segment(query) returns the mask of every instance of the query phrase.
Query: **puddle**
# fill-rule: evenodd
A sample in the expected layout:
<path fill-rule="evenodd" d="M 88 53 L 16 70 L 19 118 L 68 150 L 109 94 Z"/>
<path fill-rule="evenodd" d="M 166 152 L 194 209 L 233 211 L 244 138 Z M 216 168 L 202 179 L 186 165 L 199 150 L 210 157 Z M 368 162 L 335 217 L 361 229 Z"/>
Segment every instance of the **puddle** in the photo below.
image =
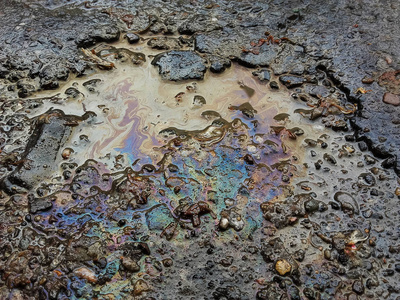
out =
<path fill-rule="evenodd" d="M 160 80 L 157 69 L 151 66 L 149 59 L 140 66 L 116 63 L 116 68 L 110 71 L 99 71 L 83 78 L 76 78 L 57 92 L 63 99 L 56 103 L 49 103 L 31 112 L 31 116 L 41 115 L 50 108 L 62 110 L 65 114 L 81 116 L 86 112 L 92 112 L 96 114 L 91 126 L 83 125 L 77 128 L 65 146 L 74 150 L 70 160 L 79 165 L 90 159 L 100 159 L 109 153 L 114 155 L 123 154 L 130 164 L 139 159 L 142 164 L 159 161 L 163 155 L 154 149 L 166 142 L 159 134 L 161 130 L 171 127 L 187 131 L 200 130 L 211 124 L 213 118 L 217 115 L 229 122 L 238 117 L 243 118 L 249 126 L 253 120 L 240 113 L 235 107 L 248 103 L 257 111 L 257 121 L 260 127 L 257 131 L 268 134 L 273 126 L 286 126 L 292 128 L 301 125 L 301 129 L 315 137 L 323 133 L 324 127 L 307 122 L 298 114 L 293 112 L 299 108 L 305 108 L 302 104 L 294 102 L 289 91 L 273 91 L 266 83 L 262 83 L 252 75 L 250 70 L 235 64 L 223 74 L 207 73 L 203 81 L 188 81 L 181 83 Z M 65 96 L 65 91 L 70 90 L 72 86 L 80 92 L 76 99 Z M 289 117 L 279 122 L 272 118 L 281 113 L 287 113 Z M 251 89 L 253 95 L 249 95 L 245 88 Z M 301 146 L 297 155 L 302 156 Z M 86 136 L 83 143 L 81 136 Z"/>
<path fill-rule="evenodd" d="M 95 70 L 91 75 L 71 80 L 59 90 L 57 100 L 48 93 L 35 96 L 50 98 L 41 105 L 15 108 L 18 113 L 25 112 L 31 121 L 51 110 L 61 110 L 65 115 L 90 116 L 72 124 L 71 133 L 56 153 L 56 170 L 46 175 L 51 181 L 41 183 L 34 193 L 2 198 L 3 214 L 10 211 L 11 203 L 20 205 L 22 213 L 18 216 L 7 215 L 7 220 L 17 225 L 6 232 L 19 240 L 19 253 L 5 246 L 3 273 L 8 274 L 6 284 L 11 290 L 20 283 L 25 288 L 34 278 L 41 283 L 31 294 L 42 295 L 56 291 L 55 299 L 145 299 L 147 294 L 160 299 L 227 299 L 261 299 L 274 281 L 282 283 L 280 293 L 303 291 L 328 282 L 333 284 L 317 291 L 319 299 L 330 299 L 339 293 L 346 294 L 345 281 L 338 272 L 338 266 L 332 257 L 349 265 L 357 265 L 370 252 L 364 245 L 385 226 L 394 230 L 395 225 L 389 217 L 384 224 L 368 215 L 382 201 L 395 201 L 397 178 L 391 171 L 380 168 L 378 160 L 367 158 L 354 143 L 345 141 L 345 133 L 332 131 L 319 123 L 310 121 L 295 111 L 309 108 L 284 87 L 275 91 L 252 75 L 251 70 L 235 64 L 221 75 L 206 73 L 204 80 L 175 83 L 161 80 L 149 57 L 140 65 L 113 61 L 116 67 L 108 71 Z M 139 46 L 130 49 L 152 55 L 157 54 Z M 36 274 L 33 265 L 38 267 L 43 274 Z M 205 286 L 214 291 L 209 296 Z"/>

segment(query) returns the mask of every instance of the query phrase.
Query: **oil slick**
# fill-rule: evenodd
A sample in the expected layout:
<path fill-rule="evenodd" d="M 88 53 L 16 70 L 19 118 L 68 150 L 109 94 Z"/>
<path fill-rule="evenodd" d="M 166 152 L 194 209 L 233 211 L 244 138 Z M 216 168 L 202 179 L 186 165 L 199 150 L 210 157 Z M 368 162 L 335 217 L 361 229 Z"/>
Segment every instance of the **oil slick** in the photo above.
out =
<path fill-rule="evenodd" d="M 41 104 L 25 110 L 31 119 L 43 117 L 50 108 L 74 116 L 91 115 L 83 122 L 70 122 L 71 134 L 59 150 L 56 162 L 59 167 L 50 180 L 31 193 L 11 196 L 1 195 L 2 213 L 10 224 L 18 224 L 14 229 L 0 228 L 1 238 L 11 235 L 22 238 L 16 251 L 8 256 L 2 270 L 9 290 L 33 284 L 36 294 L 43 296 L 55 290 L 59 299 L 144 299 L 149 295 L 156 295 L 156 299 L 168 299 L 179 294 L 183 297 L 190 289 L 203 291 L 204 280 L 214 269 L 221 283 L 235 278 L 237 284 L 247 284 L 247 293 L 260 298 L 272 283 L 263 279 L 279 275 L 288 282 L 284 288 L 295 290 L 295 285 L 309 286 L 317 282 L 321 284 L 334 276 L 336 266 L 323 263 L 321 253 L 330 259 L 333 253 L 348 263 L 357 264 L 359 251 L 370 236 L 372 224 L 358 216 L 375 203 L 366 201 L 361 208 L 355 200 L 354 194 L 373 187 L 378 180 L 385 181 L 394 191 L 396 183 L 388 171 L 376 167 L 372 172 L 360 162 L 361 153 L 345 140 L 342 133 L 332 132 L 300 115 L 308 113 L 302 104 L 294 101 L 284 87 L 277 91 L 260 82 L 246 69 L 235 64 L 221 75 L 206 73 L 204 81 L 175 83 L 160 80 L 155 68 L 144 58 L 139 65 L 113 60 L 114 55 L 137 53 L 135 49 L 118 51 L 118 46 L 103 52 L 101 60 L 95 60 L 95 64 L 113 63 L 109 71 L 97 71 L 85 78 L 77 78 L 60 90 L 57 97 L 40 98 Z M 324 277 L 311 276 L 304 264 L 319 265 Z M 332 287 L 320 292 L 321 299 L 331 299 L 337 291 Z M 176 295 L 163 295 L 165 285 L 176 285 Z M 25 216 L 11 213 L 17 203 Z M 325 221 L 317 225 L 314 216 L 323 217 Z M 349 231 L 346 225 L 351 223 L 359 229 Z M 218 299 L 221 289 L 217 288 L 212 297 Z M 242 264 L 251 260 L 251 269 Z M 328 204 L 339 212 L 328 211 Z M 361 168 L 364 172 L 360 178 L 357 174 Z M 330 192 L 337 189 L 341 188 L 331 197 Z M 41 270 L 37 275 L 31 268 Z"/>

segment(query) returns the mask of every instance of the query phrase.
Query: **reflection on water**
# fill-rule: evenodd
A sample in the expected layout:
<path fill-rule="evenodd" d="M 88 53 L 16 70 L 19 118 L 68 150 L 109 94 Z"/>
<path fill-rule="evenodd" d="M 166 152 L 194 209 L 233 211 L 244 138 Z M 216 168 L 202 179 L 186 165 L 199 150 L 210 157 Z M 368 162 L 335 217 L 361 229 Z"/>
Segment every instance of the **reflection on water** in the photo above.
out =
<path fill-rule="evenodd" d="M 60 148 L 57 162 L 61 164 L 64 148 L 68 153 L 68 162 L 82 166 L 89 158 L 101 162 L 112 172 L 121 170 L 130 165 L 136 170 L 146 164 L 156 164 L 166 156 L 163 147 L 171 138 L 168 134 L 164 134 L 168 128 L 175 128 L 182 136 L 188 131 L 196 132 L 208 128 L 200 137 L 192 136 L 199 142 L 203 139 L 210 139 L 219 142 L 225 137 L 211 136 L 220 129 L 207 127 L 221 119 L 225 123 L 238 119 L 246 125 L 252 138 L 246 139 L 237 147 L 243 147 L 255 155 L 256 144 L 265 138 L 265 143 L 280 147 L 284 154 L 290 154 L 296 157 L 298 163 L 303 162 L 304 148 L 301 142 L 304 137 L 318 139 L 323 131 L 322 127 L 309 122 L 293 111 L 303 106 L 292 99 L 289 91 L 284 88 L 278 91 L 274 90 L 251 74 L 250 70 L 235 64 L 222 74 L 207 73 L 202 81 L 173 82 L 160 80 L 157 70 L 150 64 L 151 58 L 135 65 L 129 60 L 117 60 L 107 53 L 106 58 L 112 61 L 116 68 L 105 71 L 94 69 L 92 75 L 73 79 L 58 91 L 57 97 L 50 96 L 48 100 L 42 100 L 43 104 L 29 110 L 30 118 L 40 116 L 50 109 L 61 109 L 65 114 L 79 116 L 89 112 L 93 115 L 90 120 L 76 124 L 68 141 Z M 129 46 L 133 49 L 123 51 L 129 53 L 136 53 L 129 50 L 144 51 L 149 57 L 157 53 L 152 50 Z M 275 136 L 283 140 L 277 144 L 270 139 Z M 99 46 L 100 49 L 107 49 L 107 46 Z M 113 52 L 119 48 L 111 48 Z M 48 96 L 44 94 L 39 97 Z"/>
<path fill-rule="evenodd" d="M 77 99 L 70 97 L 60 105 L 48 104 L 52 107 L 61 109 L 67 114 L 81 115 L 86 111 L 93 111 L 97 116 L 93 126 L 82 126 L 75 132 L 67 146 L 75 150 L 74 162 L 81 164 L 87 159 L 98 159 L 109 153 L 125 155 L 131 164 L 139 158 L 141 164 L 150 163 L 161 159 L 160 153 L 153 149 L 162 145 L 165 141 L 158 133 L 165 128 L 174 127 L 184 130 L 199 130 L 209 125 L 212 119 L 211 112 L 230 122 L 239 115 L 250 126 L 254 120 L 250 119 L 245 110 L 241 112 L 232 108 L 248 103 L 256 110 L 259 125 L 258 132 L 268 133 L 271 125 L 277 125 L 289 122 L 291 128 L 300 121 L 300 115 L 292 113 L 297 107 L 292 100 L 288 91 L 273 91 L 265 84 L 261 84 L 256 77 L 252 76 L 249 70 L 235 64 L 228 70 L 222 74 L 207 73 L 204 81 L 178 83 L 160 80 L 156 70 L 148 61 L 140 66 L 116 63 L 116 68 L 110 71 L 93 73 L 89 78 L 77 78 L 72 85 L 82 93 Z M 277 121 L 272 118 L 280 112 L 290 113 L 290 119 Z M 303 119 L 302 125 L 306 131 L 315 132 L 312 125 L 305 124 Z M 88 141 L 83 145 L 80 136 L 88 136 Z M 99 80 L 94 84 L 84 84 L 94 79 Z M 67 85 L 62 89 L 61 94 L 70 87 Z M 42 107 L 38 115 L 49 107 Z"/>
<path fill-rule="evenodd" d="M 354 228 L 370 232 L 371 224 L 359 217 L 360 209 L 352 194 L 360 192 L 376 183 L 375 177 L 365 172 L 360 180 L 355 167 L 369 169 L 359 164 L 361 154 L 345 141 L 342 134 L 329 131 L 293 112 L 303 106 L 292 99 L 288 90 L 274 91 L 251 75 L 250 71 L 235 64 L 221 75 L 207 73 L 204 81 L 176 83 L 162 81 L 148 60 L 139 66 L 114 61 L 116 68 L 108 71 L 97 71 L 85 78 L 77 78 L 62 88 L 58 101 L 43 100 L 43 104 L 30 109 L 29 117 L 40 116 L 51 108 L 63 110 L 65 114 L 82 116 L 85 112 L 93 112 L 95 116 L 73 124 L 72 136 L 58 151 L 59 174 L 54 174 L 51 188 L 46 192 L 18 195 L 2 200 L 5 221 L 16 225 L 14 230 L 0 227 L 1 238 L 13 234 L 17 238 L 4 246 L 4 263 L 1 270 L 6 276 L 5 282 L 9 288 L 32 286 L 33 293 L 43 298 L 51 292 L 54 299 L 146 299 L 147 292 L 161 299 L 188 299 L 186 295 L 206 294 L 205 285 L 214 290 L 213 299 L 222 299 L 218 293 L 229 284 L 244 287 L 245 296 L 228 299 L 251 299 L 267 290 L 277 272 L 286 279 L 282 289 L 295 290 L 302 284 L 306 287 L 330 281 L 338 286 L 335 267 L 321 262 L 322 241 L 333 243 L 339 238 L 343 246 L 339 254 L 356 261 L 355 245 L 362 243 L 368 238 Z M 333 198 L 344 212 L 327 212 L 331 192 L 339 188 L 343 191 Z M 298 266 L 301 261 L 320 266 L 322 276 L 311 276 L 307 268 Z M 380 180 L 394 182 L 387 171 L 376 168 L 371 172 Z M 319 299 L 331 299 L 337 290 L 328 284 Z M 28 218 L 11 213 L 16 203 Z M 324 222 L 317 224 L 314 214 L 324 217 Z"/>

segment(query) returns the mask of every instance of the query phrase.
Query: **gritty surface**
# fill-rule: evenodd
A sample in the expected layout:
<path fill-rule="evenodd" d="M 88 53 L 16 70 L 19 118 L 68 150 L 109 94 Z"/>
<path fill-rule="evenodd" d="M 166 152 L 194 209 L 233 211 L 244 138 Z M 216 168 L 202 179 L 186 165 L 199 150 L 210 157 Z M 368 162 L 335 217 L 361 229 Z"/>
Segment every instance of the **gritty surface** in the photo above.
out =
<path fill-rule="evenodd" d="M 0 158 L 1 186 L 0 209 L 0 299 L 348 299 L 398 299 L 400 263 L 399 221 L 400 129 L 400 91 L 399 4 L 395 1 L 269 1 L 255 2 L 73 1 L 4 1 L 0 2 L 0 101 L 1 105 Z M 149 158 L 135 167 L 135 157 L 123 154 L 102 154 L 83 161 L 73 160 L 96 139 L 81 132 L 94 132 L 108 120 L 102 116 L 118 98 L 136 99 L 122 83 L 117 94 L 107 98 L 103 80 L 92 77 L 99 74 L 112 77 L 125 68 L 125 77 L 139 69 L 155 68 L 160 80 L 188 83 L 185 92 L 176 93 L 172 101 L 178 106 L 188 104 L 208 121 L 208 125 L 189 130 L 166 125 L 153 142 L 159 159 Z M 236 86 L 246 100 L 226 108 L 203 110 L 209 103 L 188 80 L 208 81 L 237 67 L 237 63 L 249 69 L 248 76 Z M 294 108 L 288 113 L 266 109 L 260 93 L 286 93 Z M 137 136 L 128 149 L 136 155 L 144 131 L 134 127 L 130 133 Z M 79 113 L 69 114 L 53 107 L 77 105 L 84 107 Z M 113 128 L 127 125 L 135 116 L 127 113 Z M 50 97 L 40 96 L 40 92 L 55 90 Z M 81 85 L 70 81 L 91 77 Z M 79 138 L 66 148 L 77 131 Z M 302 116 L 296 128 L 294 115 Z M 139 81 L 139 75 L 132 75 L 133 81 Z M 259 87 L 247 84 L 256 80 Z M 64 94 L 56 94 L 65 86 Z"/>

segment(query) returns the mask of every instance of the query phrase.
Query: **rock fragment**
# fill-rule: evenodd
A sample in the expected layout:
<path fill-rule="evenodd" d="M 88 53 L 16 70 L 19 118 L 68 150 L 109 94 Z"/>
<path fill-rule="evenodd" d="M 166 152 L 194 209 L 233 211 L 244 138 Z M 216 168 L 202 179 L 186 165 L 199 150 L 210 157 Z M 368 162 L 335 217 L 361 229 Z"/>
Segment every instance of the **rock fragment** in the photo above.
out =
<path fill-rule="evenodd" d="M 283 276 L 291 271 L 291 266 L 289 262 L 284 259 L 280 260 L 278 260 L 275 265 L 275 269 L 279 274 Z"/>
<path fill-rule="evenodd" d="M 395 94 L 389 93 L 385 93 L 383 97 L 383 102 L 387 104 L 389 104 L 395 106 L 399 106 L 400 104 L 400 96 Z"/>
<path fill-rule="evenodd" d="M 123 267 L 127 270 L 131 272 L 138 272 L 140 269 L 140 267 L 135 260 L 130 259 L 132 258 L 127 257 L 123 257 L 121 260 Z"/>
<path fill-rule="evenodd" d="M 258 77 L 259 80 L 262 81 L 270 81 L 271 77 L 270 71 L 267 69 L 260 69 L 256 71 L 254 71 L 253 70 L 252 75 Z"/>
<path fill-rule="evenodd" d="M 54 163 L 57 159 L 57 155 L 61 146 L 72 131 L 72 127 L 64 125 L 71 119 L 75 119 L 70 116 L 65 116 L 63 112 L 56 110 L 45 113 L 38 117 L 33 133 L 29 139 L 26 151 L 21 163 L 18 168 L 0 183 L 8 193 L 14 193 L 22 189 L 28 190 L 40 182 L 55 168 Z"/>
<path fill-rule="evenodd" d="M 180 51 L 172 50 L 174 51 L 165 52 L 155 56 L 151 64 L 159 67 L 159 73 L 163 79 L 174 81 L 184 80 L 191 79 L 203 79 L 206 68 L 206 64 L 205 60 L 193 51 Z"/>
<path fill-rule="evenodd" d="M 178 39 L 163 36 L 159 37 L 156 37 L 152 38 L 148 41 L 147 45 L 154 49 L 163 50 L 175 50 L 179 49 L 183 46 L 182 45 Z"/>
<path fill-rule="evenodd" d="M 133 33 L 127 33 L 125 36 L 126 40 L 127 38 L 128 43 L 133 44 L 137 43 L 138 41 L 139 43 L 140 38 L 137 34 Z"/>
<path fill-rule="evenodd" d="M 214 73 L 221 73 L 225 71 L 225 69 L 230 67 L 231 66 L 231 62 L 229 59 L 222 57 L 214 55 L 213 55 L 208 56 L 208 57 L 210 65 L 210 71 Z"/>
<path fill-rule="evenodd" d="M 149 291 L 149 287 L 146 281 L 140 279 L 135 283 L 134 288 L 133 294 L 136 296 L 138 296 L 144 293 L 145 292 Z"/>
<path fill-rule="evenodd" d="M 88 281 L 92 283 L 96 283 L 97 281 L 97 277 L 95 273 L 91 270 L 85 267 L 83 267 L 76 269 L 74 272 L 74 274 L 80 278 L 86 279 Z"/>
<path fill-rule="evenodd" d="M 300 86 L 306 81 L 303 77 L 287 75 L 286 75 L 279 77 L 280 82 L 282 82 L 286 87 L 291 88 Z"/>

